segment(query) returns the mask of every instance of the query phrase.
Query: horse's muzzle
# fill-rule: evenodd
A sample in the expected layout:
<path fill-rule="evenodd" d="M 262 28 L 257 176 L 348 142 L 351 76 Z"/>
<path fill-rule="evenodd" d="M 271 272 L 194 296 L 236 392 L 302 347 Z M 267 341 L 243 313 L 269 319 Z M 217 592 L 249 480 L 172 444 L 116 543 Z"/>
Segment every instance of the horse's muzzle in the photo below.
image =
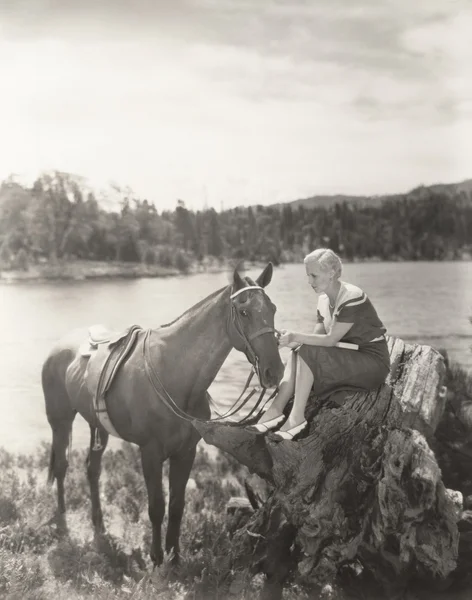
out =
<path fill-rule="evenodd" d="M 270 367 L 266 367 L 261 369 L 260 376 L 260 382 L 263 387 L 269 388 L 277 386 L 282 378 L 283 374 L 283 369 L 279 372 Z"/>

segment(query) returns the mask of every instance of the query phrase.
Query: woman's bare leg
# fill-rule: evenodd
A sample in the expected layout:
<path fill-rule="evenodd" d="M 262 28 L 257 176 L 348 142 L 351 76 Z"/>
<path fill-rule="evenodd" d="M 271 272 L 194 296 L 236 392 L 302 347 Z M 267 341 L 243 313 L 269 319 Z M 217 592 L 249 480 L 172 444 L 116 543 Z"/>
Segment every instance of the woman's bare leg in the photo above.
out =
<path fill-rule="evenodd" d="M 282 414 L 287 403 L 294 393 L 295 389 L 295 382 L 297 367 L 297 354 L 292 351 L 286 365 L 283 378 L 280 384 L 278 393 L 271 405 L 258 422 L 259 423 L 264 423 Z"/>
<path fill-rule="evenodd" d="M 296 372 L 295 393 L 293 406 L 290 414 L 287 420 L 280 429 L 280 431 L 286 431 L 299 425 L 305 421 L 305 408 L 314 380 L 313 374 L 310 368 L 302 358 L 298 356 Z"/>

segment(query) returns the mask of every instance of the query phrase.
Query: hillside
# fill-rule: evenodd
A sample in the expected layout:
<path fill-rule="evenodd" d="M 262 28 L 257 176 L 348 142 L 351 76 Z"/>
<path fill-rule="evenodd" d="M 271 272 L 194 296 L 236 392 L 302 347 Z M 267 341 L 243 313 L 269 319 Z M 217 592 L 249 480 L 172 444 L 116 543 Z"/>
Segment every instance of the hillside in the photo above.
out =
<path fill-rule="evenodd" d="M 472 191 L 472 178 L 462 182 L 445 184 L 435 184 L 427 186 L 420 186 L 406 193 L 366 196 L 358 196 L 338 194 L 332 195 L 318 195 L 306 198 L 298 199 L 288 203 L 293 208 L 297 208 L 300 206 L 307 208 L 328 208 L 341 203 L 345 202 L 359 206 L 378 206 L 386 201 L 403 199 L 407 195 L 412 198 L 416 197 L 418 198 L 422 197 L 424 191 L 454 193 L 465 192 L 471 195 Z M 282 207 L 284 204 L 276 204 L 275 207 Z"/>

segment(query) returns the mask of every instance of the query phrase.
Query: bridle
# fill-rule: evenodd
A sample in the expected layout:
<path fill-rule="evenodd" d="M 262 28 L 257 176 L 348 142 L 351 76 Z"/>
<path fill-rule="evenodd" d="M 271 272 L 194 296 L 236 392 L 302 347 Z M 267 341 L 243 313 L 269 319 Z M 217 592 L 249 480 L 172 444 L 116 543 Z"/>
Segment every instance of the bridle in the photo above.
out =
<path fill-rule="evenodd" d="M 230 295 L 230 310 L 226 326 L 227 334 L 233 346 L 237 349 L 243 351 L 251 364 L 252 368 L 242 392 L 231 408 L 225 413 L 213 419 L 203 419 L 190 415 L 178 406 L 167 391 L 149 359 L 150 355 L 149 348 L 149 339 L 152 329 L 147 329 L 143 342 L 143 359 L 146 373 L 154 390 L 168 408 L 178 417 L 190 422 L 194 421 L 207 423 L 226 419 L 242 409 L 242 408 L 256 392 L 254 388 L 240 405 L 239 402 L 247 389 L 255 373 L 260 380 L 258 358 L 251 344 L 252 340 L 267 333 L 278 335 L 278 331 L 270 326 L 266 326 L 247 336 L 244 330 L 239 312 L 233 300 L 240 294 L 249 290 L 260 290 L 265 294 L 264 288 L 254 285 L 249 285 Z M 248 415 L 239 421 L 227 424 L 232 425 L 246 425 L 250 419 L 259 416 L 267 404 L 278 392 L 277 387 L 256 415 L 253 414 L 258 410 L 267 389 L 261 385 L 262 391 L 255 405 Z M 234 335 L 231 329 L 232 325 L 237 338 L 243 343 L 242 348 L 234 342 Z"/>
<path fill-rule="evenodd" d="M 230 306 L 231 308 L 227 325 L 227 334 L 233 346 L 238 350 L 244 351 L 248 360 L 253 366 L 260 382 L 259 364 L 259 360 L 251 344 L 254 339 L 267 333 L 279 334 L 277 330 L 269 326 L 263 327 L 248 336 L 246 335 L 239 311 L 234 301 L 239 295 L 249 290 L 260 290 L 265 296 L 265 289 L 256 285 L 250 285 L 241 289 L 230 295 Z M 233 338 L 230 325 L 233 325 L 235 333 L 243 343 L 243 347 L 238 347 Z M 269 298 L 267 299 L 271 302 Z"/>

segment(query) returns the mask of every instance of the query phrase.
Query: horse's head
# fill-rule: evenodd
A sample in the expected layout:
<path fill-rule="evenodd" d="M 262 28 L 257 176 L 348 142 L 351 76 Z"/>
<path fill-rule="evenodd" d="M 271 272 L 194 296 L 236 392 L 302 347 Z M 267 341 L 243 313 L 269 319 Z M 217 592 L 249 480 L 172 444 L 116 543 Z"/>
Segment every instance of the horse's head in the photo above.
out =
<path fill-rule="evenodd" d="M 283 376 L 284 368 L 279 354 L 274 325 L 275 306 L 263 289 L 270 283 L 273 271 L 272 263 L 269 263 L 258 278 L 254 281 L 247 277 L 243 279 L 236 270 L 234 271 L 231 295 L 231 323 L 229 329 L 231 341 L 236 349 L 245 353 L 248 359 L 256 369 L 261 385 L 265 387 L 271 387 L 277 385 Z"/>

